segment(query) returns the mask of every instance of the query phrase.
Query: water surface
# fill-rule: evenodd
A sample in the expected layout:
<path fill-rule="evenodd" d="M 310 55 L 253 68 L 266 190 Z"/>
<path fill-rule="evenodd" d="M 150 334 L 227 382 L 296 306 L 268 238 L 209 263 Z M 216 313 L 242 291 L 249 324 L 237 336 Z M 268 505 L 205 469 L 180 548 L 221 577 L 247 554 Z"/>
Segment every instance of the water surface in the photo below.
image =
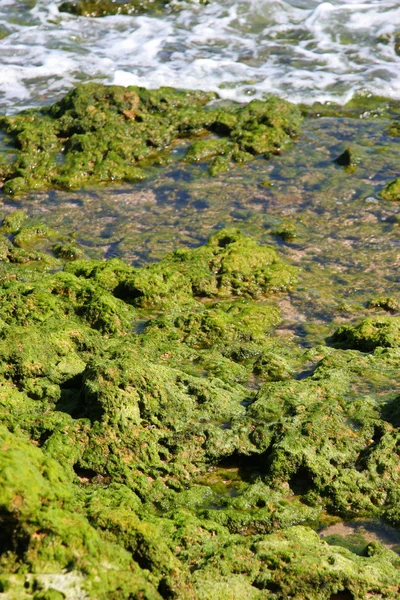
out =
<path fill-rule="evenodd" d="M 363 91 L 400 99 L 400 58 L 396 53 L 396 34 L 400 32 L 400 6 L 396 0 L 334 0 L 327 2 L 312 0 L 212 0 L 207 4 L 175 0 L 164 13 L 135 16 L 112 16 L 99 19 L 73 16 L 58 11 L 59 2 L 43 0 L 2 0 L 0 7 L 0 111 L 15 112 L 18 108 L 49 103 L 81 81 L 95 80 L 124 85 L 134 84 L 152 87 L 167 85 L 183 88 L 215 90 L 223 97 L 243 101 L 273 93 L 297 102 L 311 102 L 315 100 L 345 102 L 356 92 Z"/>

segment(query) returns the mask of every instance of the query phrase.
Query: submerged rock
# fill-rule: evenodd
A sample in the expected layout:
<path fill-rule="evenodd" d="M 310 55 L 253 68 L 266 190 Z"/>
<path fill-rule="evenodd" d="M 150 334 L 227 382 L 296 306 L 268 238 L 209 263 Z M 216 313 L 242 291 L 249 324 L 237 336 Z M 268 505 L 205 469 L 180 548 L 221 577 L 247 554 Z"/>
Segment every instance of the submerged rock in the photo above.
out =
<path fill-rule="evenodd" d="M 381 197 L 385 200 L 394 201 L 400 201 L 400 177 L 394 180 L 386 184 L 386 185 L 380 193 Z"/>
<path fill-rule="evenodd" d="M 367 303 L 367 308 L 380 308 L 389 312 L 398 312 L 400 309 L 400 304 L 399 300 L 395 297 L 390 297 L 378 296 L 370 299 Z"/>
<path fill-rule="evenodd" d="M 353 171 L 357 167 L 361 160 L 358 154 L 354 150 L 353 148 L 349 147 L 344 150 L 337 158 L 335 158 L 333 162 L 340 166 L 341 166 L 350 171 Z"/>

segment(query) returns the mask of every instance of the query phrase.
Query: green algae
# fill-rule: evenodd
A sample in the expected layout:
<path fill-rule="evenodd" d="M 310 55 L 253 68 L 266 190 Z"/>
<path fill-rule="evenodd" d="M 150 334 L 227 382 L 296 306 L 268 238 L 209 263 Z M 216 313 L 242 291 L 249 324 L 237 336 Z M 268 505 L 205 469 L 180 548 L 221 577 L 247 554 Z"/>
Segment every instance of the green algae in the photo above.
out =
<path fill-rule="evenodd" d="M 150 91 L 143 88 L 110 86 L 91 83 L 78 86 L 60 101 L 47 108 L 26 110 L 15 116 L 0 118 L 0 129 L 6 133 L 10 143 L 15 149 L 15 161 L 3 164 L 0 172 L 6 194 L 17 196 L 25 192 L 53 187 L 70 189 L 89 184 L 119 181 L 133 182 L 143 180 L 147 174 L 140 166 L 147 166 L 160 160 L 165 150 L 182 141 L 217 133 L 220 138 L 196 141 L 187 151 L 187 161 L 203 161 L 215 156 L 210 169 L 215 174 L 228 169 L 231 162 L 244 162 L 258 155 L 269 156 L 280 152 L 299 132 L 301 117 L 298 108 L 288 102 L 272 97 L 265 101 L 252 101 L 248 106 L 225 108 L 204 105 L 216 98 L 216 94 L 192 91 L 180 91 L 168 88 Z"/>
<path fill-rule="evenodd" d="M 379 376 L 386 361 L 386 355 L 379 352 L 373 357 L 366 358 L 364 363 L 357 352 L 335 351 L 324 358 L 317 366 L 312 375 L 302 380 L 264 384 L 245 414 L 253 425 L 250 438 L 261 453 L 262 461 L 259 465 L 260 474 L 269 485 L 279 485 L 282 481 L 288 483 L 293 492 L 300 495 L 305 503 L 311 506 L 326 506 L 331 513 L 349 517 L 359 514 L 380 514 L 391 507 L 391 495 L 398 485 L 397 474 L 397 457 L 391 454 L 398 440 L 398 432 L 380 420 L 376 402 L 357 385 L 358 378 L 364 382 L 367 373 L 376 386 L 373 370 Z M 398 352 L 393 357 L 393 367 L 398 362 Z M 388 381 L 392 375 L 389 369 L 387 375 Z"/>
<path fill-rule="evenodd" d="M 297 236 L 296 231 L 296 227 L 294 223 L 286 222 L 288 223 L 283 223 L 277 228 L 272 231 L 272 234 L 276 236 L 281 238 L 284 242 L 293 242 Z"/>
<path fill-rule="evenodd" d="M 345 348 L 350 348 L 359 349 L 365 351 L 371 351 L 378 347 L 388 347 L 395 348 L 400 346 L 400 319 L 397 317 L 377 317 L 375 318 L 368 318 L 364 320 L 356 326 L 343 326 L 339 328 L 332 337 L 332 342 Z"/>
<path fill-rule="evenodd" d="M 396 201 L 400 200 L 400 178 L 397 179 L 386 184 L 386 185 L 383 189 L 380 194 L 383 199 L 391 201 Z"/>
<path fill-rule="evenodd" d="M 167 299 L 166 292 L 159 297 L 150 287 L 154 274 L 160 275 L 165 267 L 157 268 L 146 279 L 146 309 L 139 298 L 125 297 L 128 268 L 118 261 L 112 261 L 109 270 L 91 262 L 72 264 L 69 273 L 104 289 L 140 311 L 136 332 L 140 334 L 138 345 L 125 343 L 104 348 L 104 337 L 98 347 L 84 342 L 90 372 L 85 372 L 84 402 L 75 391 L 83 386 L 75 374 L 54 402 L 85 429 L 84 435 L 69 429 L 69 436 L 80 443 L 67 444 L 63 432 L 70 421 L 43 419 L 36 401 L 38 419 L 24 426 L 30 437 L 56 458 L 72 466 L 80 490 L 92 489 L 99 506 L 109 503 L 110 496 L 115 499 L 110 511 L 116 512 L 122 499 L 113 486 L 108 497 L 104 490 L 111 480 L 124 481 L 118 485 L 137 494 L 123 497 L 130 504 L 129 521 L 135 521 L 132 512 L 139 513 L 142 521 L 151 522 L 150 537 L 160 543 L 157 527 L 181 564 L 190 567 L 187 575 L 199 597 L 291 597 L 330 598 L 337 593 L 362 599 L 368 595 L 392 597 L 398 596 L 398 563 L 395 556 L 374 543 L 361 558 L 318 541 L 311 529 L 327 511 L 347 517 L 362 514 L 383 516 L 398 527 L 399 519 L 397 447 L 396 422 L 398 363 L 396 348 L 378 348 L 368 357 L 355 351 L 320 348 L 309 350 L 309 357 L 326 355 L 313 373 L 298 373 L 299 365 L 287 359 L 296 352 L 284 343 L 277 344 L 273 331 L 278 321 L 277 310 L 259 310 L 257 297 L 266 293 L 247 281 L 243 288 L 245 297 L 231 314 L 266 314 L 265 328 L 250 319 L 251 335 L 243 337 L 244 328 L 224 316 L 239 287 L 228 284 L 219 290 L 211 273 L 201 267 L 201 281 L 205 278 L 201 306 L 194 304 L 185 285 L 178 287 L 179 303 Z M 98 510 L 92 511 L 91 500 L 85 503 L 84 513 L 121 546 L 134 549 L 134 559 L 143 567 L 168 573 L 168 560 L 160 562 L 146 541 L 142 555 L 137 553 L 139 534 L 124 521 L 122 527 Z M 231 483 L 207 481 L 207 473 L 226 458 L 240 465 L 240 476 Z M 257 393 L 236 384 L 254 383 L 256 364 L 289 363 L 284 370 L 267 369 L 267 386 Z M 144 412 L 143 426 L 156 434 L 120 443 L 137 421 L 137 407 Z M 151 584 L 165 597 L 172 596 L 173 585 L 154 576 Z M 98 428 L 96 416 L 111 427 L 90 433 L 90 442 L 84 439 L 91 427 Z M 154 369 L 142 363 L 143 355 L 169 369 Z M 117 597 L 129 597 L 132 580 L 115 593 Z M 197 272 L 200 261 L 186 258 L 182 263 Z M 140 397 L 128 405 L 127 396 L 133 387 Z M 179 587 L 176 596 L 191 597 L 188 588 Z M 169 390 L 178 401 L 168 412 Z M 151 399 L 156 394 L 163 408 L 162 415 Z M 267 552 L 260 552 L 257 542 L 267 542 Z M 141 473 L 132 473 L 137 456 Z M 21 396 L 19 406 L 27 406 L 26 396 Z M 296 383 L 291 379 L 298 374 L 304 378 Z M 229 391 L 215 378 L 231 385 Z M 215 397 L 218 415 L 211 409 Z M 160 310 L 178 313 L 151 314 Z M 115 425 L 122 433 L 115 439 Z M 194 443 L 188 442 L 196 435 L 200 438 Z M 309 524 L 299 531 L 297 524 Z M 23 421 L 19 414 L 13 423 Z M 382 410 L 376 404 L 384 400 Z M 146 505 L 142 510 L 138 498 Z"/>
<path fill-rule="evenodd" d="M 355 169 L 361 161 L 360 156 L 351 148 L 346 148 L 338 157 L 334 159 L 334 163 L 345 168 L 347 171 L 351 172 L 355 170 Z"/>
<path fill-rule="evenodd" d="M 362 308 L 372 296 L 397 296 L 399 291 L 393 274 L 399 232 L 396 203 L 380 202 L 378 193 L 385 183 L 396 176 L 398 161 L 398 138 L 387 138 L 385 120 L 316 119 L 305 121 L 298 141 L 281 156 L 274 156 L 267 162 L 260 158 L 212 179 L 207 176 L 203 163 L 169 164 L 140 184 L 122 185 L 75 192 L 53 192 L 31 193 L 25 204 L 30 213 L 51 227 L 59 228 L 67 238 L 69 231 L 76 230 L 88 257 L 118 256 L 138 266 L 157 259 L 181 246 L 197 246 L 204 243 L 210 233 L 226 224 L 239 227 L 264 243 L 278 246 L 281 253 L 302 269 L 302 286 L 290 296 L 284 312 L 288 328 L 306 344 L 312 344 L 325 338 L 333 329 L 329 324 L 332 319 L 347 320 L 372 314 Z M 364 159 L 351 175 L 331 162 L 344 147 L 340 139 L 362 151 Z M 296 239 L 282 245 L 273 232 L 290 223 L 296 228 Z M 3 197 L 3 214 L 11 213 L 20 202 Z M 353 310 L 344 312 L 337 308 L 345 301 Z M 272 185 L 267 188 L 262 185 L 267 176 Z"/>
<path fill-rule="evenodd" d="M 60 4 L 59 9 L 62 12 L 67 12 L 78 16 L 93 17 L 101 17 L 110 15 L 121 14 L 128 15 L 139 14 L 149 12 L 160 12 L 165 6 L 169 4 L 169 0 L 136 0 L 128 2 L 115 2 L 111 0 L 81 0 L 73 2 L 69 1 Z"/>
<path fill-rule="evenodd" d="M 132 0 L 125 2 L 122 0 L 117 1 L 113 0 L 79 0 L 73 1 L 67 0 L 59 5 L 58 9 L 62 12 L 66 12 L 77 16 L 94 17 L 102 17 L 112 15 L 134 15 L 150 13 L 159 13 L 168 8 L 172 10 L 179 10 L 179 3 L 168 0 Z M 206 4 L 208 0 L 199 0 L 199 4 Z"/>
<path fill-rule="evenodd" d="M 77 261 L 70 264 L 66 270 L 80 277 L 86 277 L 100 283 L 134 306 L 149 309 L 171 308 L 175 305 L 191 304 L 194 296 L 201 298 L 223 298 L 235 296 L 258 298 L 263 294 L 287 291 L 293 288 L 296 283 L 296 270 L 281 261 L 274 249 L 268 246 L 258 246 L 254 240 L 242 234 L 236 228 L 221 230 L 211 237 L 206 245 L 194 250 L 180 249 L 165 257 L 162 262 L 153 264 L 139 270 L 131 269 L 116 259 L 108 263 L 100 262 L 85 262 Z"/>
<path fill-rule="evenodd" d="M 326 116 L 333 117 L 344 116 L 358 119 L 361 118 L 365 119 L 372 118 L 398 118 L 400 107 L 399 101 L 389 98 L 372 94 L 368 91 L 356 93 L 345 105 L 338 104 L 329 101 L 325 103 L 316 102 L 311 105 L 301 105 L 302 111 L 306 116 Z"/>
<path fill-rule="evenodd" d="M 359 556 L 367 556 L 370 543 L 374 544 L 377 542 L 383 545 L 386 549 L 391 549 L 398 553 L 400 548 L 399 541 L 398 530 L 379 520 L 375 519 L 358 519 L 348 522 L 338 521 L 330 524 L 323 528 L 319 533 L 322 538 L 329 544 L 343 546 Z"/>
<path fill-rule="evenodd" d="M 21 210 L 17 210 L 12 213 L 4 218 L 2 224 L 2 230 L 8 233 L 14 233 L 14 234 L 19 232 L 26 218 L 25 212 Z"/>
<path fill-rule="evenodd" d="M 20 215 L 2 225 L 14 234 L 6 239 L 7 254 L 1 263 L 0 346 L 1 482 L 0 517 L 4 534 L 0 547 L 1 584 L 6 598 L 149 598 L 306 598 L 328 600 L 340 593 L 359 600 L 371 594 L 378 598 L 397 598 L 399 591 L 399 557 L 376 542 L 367 544 L 362 556 L 322 540 L 313 530 L 329 515 L 382 517 L 399 526 L 398 412 L 392 386 L 399 366 L 398 343 L 385 344 L 396 327 L 396 317 L 384 317 L 383 337 L 374 338 L 381 317 L 351 328 L 353 338 L 373 339 L 373 353 L 322 346 L 304 351 L 274 334 L 281 319 L 277 301 L 295 287 L 299 275 L 272 249 L 233 229 L 221 229 L 198 249 L 179 249 L 145 268 L 134 268 L 119 260 L 99 261 L 77 259 L 69 254 L 53 259 L 59 270 L 41 268 L 35 259 L 23 266 L 9 261 L 21 233 L 38 256 L 52 256 L 55 231 L 40 229 L 44 235 L 30 236 L 34 225 Z M 311 360 L 315 366 L 303 375 Z M 67 577 L 76 577 L 73 589 Z"/>
<path fill-rule="evenodd" d="M 398 136 L 399 132 L 399 127 L 400 107 L 399 102 L 383 97 L 375 96 L 369 93 L 360 93 L 353 96 L 353 98 L 343 106 L 329 102 L 322 104 L 317 102 L 310 106 L 302 106 L 302 111 L 305 116 L 310 117 L 344 117 L 367 119 L 374 118 L 389 119 L 393 119 L 391 123 L 387 128 L 389 135 Z M 335 163 L 343 167 L 348 173 L 353 173 L 360 163 L 363 157 L 359 153 L 357 148 L 348 147 L 338 156 L 334 159 Z M 389 201 L 398 201 L 400 198 L 400 180 L 396 179 L 388 182 L 379 192 L 382 199 Z"/>
<path fill-rule="evenodd" d="M 367 308 L 380 308 L 387 311 L 392 312 L 397 312 L 400 308 L 400 304 L 397 298 L 393 297 L 385 297 L 377 296 L 379 297 L 374 297 L 368 300 L 367 304 Z"/>

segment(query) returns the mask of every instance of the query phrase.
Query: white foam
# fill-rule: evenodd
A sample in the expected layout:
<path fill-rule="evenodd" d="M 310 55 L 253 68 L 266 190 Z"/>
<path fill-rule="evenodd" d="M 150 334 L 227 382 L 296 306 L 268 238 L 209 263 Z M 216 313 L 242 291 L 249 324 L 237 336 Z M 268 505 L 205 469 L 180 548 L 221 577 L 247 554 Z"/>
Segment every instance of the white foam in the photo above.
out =
<path fill-rule="evenodd" d="M 275 93 L 295 101 L 346 101 L 359 89 L 400 99 L 400 59 L 394 52 L 393 34 L 400 29 L 400 7 L 397 0 L 333 0 L 326 2 L 311 0 L 212 0 L 205 6 L 196 3 L 184 5 L 184 10 L 167 11 L 163 16 L 112 16 L 100 19 L 85 18 L 59 13 L 57 3 L 38 0 L 34 9 L 17 14 L 17 5 L 9 0 L 2 0 L 0 7 L 0 27 L 5 27 L 11 33 L 0 41 L 0 111 L 12 112 L 24 107 L 49 102 L 60 96 L 80 81 L 97 80 L 124 85 L 141 85 L 154 88 L 163 85 L 217 91 L 222 97 L 244 101 L 270 93 Z"/>

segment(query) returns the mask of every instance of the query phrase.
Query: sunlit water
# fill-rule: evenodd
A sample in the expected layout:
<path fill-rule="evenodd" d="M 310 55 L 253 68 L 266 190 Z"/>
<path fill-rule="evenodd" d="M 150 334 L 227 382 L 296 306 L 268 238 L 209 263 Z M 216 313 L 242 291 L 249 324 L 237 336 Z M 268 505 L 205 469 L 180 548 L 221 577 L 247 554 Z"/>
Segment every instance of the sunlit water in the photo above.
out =
<path fill-rule="evenodd" d="M 356 92 L 363 90 L 400 99 L 400 58 L 395 51 L 395 34 L 400 31 L 400 6 L 398 0 L 334 0 L 327 2 L 312 0 L 213 0 L 207 5 L 179 3 L 158 16 L 112 16 L 99 19 L 78 17 L 58 12 L 58 2 L 1 0 L 0 8 L 0 111 L 9 113 L 23 107 L 49 103 L 80 81 L 96 80 L 124 85 L 135 84 L 151 87 L 163 85 L 214 90 L 224 97 L 243 101 L 272 92 L 295 101 L 333 100 L 344 102 Z"/>
<path fill-rule="evenodd" d="M 343 301 L 354 317 L 354 306 L 361 306 L 375 294 L 398 294 L 399 286 L 393 267 L 398 264 L 399 232 L 398 203 L 382 202 L 378 195 L 384 184 L 398 175 L 399 138 L 388 135 L 388 121 L 318 119 L 305 122 L 299 141 L 281 156 L 268 161 L 261 159 L 216 178 L 208 178 L 206 166 L 176 164 L 157 170 L 143 184 L 116 186 L 90 191 L 33 193 L 17 202 L 0 195 L 0 208 L 2 215 L 19 207 L 65 234 L 74 231 L 90 256 L 121 257 L 136 265 L 157 259 L 177 246 L 202 244 L 214 230 L 232 223 L 263 242 L 273 243 L 288 260 L 302 268 L 300 289 L 283 310 L 287 322 L 301 336 L 307 335 L 312 342 L 323 337 L 318 324 L 346 318 Z M 400 59 L 395 52 L 394 36 L 400 29 L 400 2 L 388 0 L 318 2 L 314 0 L 210 0 L 209 5 L 183 4 L 158 16 L 113 16 L 99 19 L 78 17 L 60 13 L 55 2 L 0 0 L 0 113 L 53 102 L 80 81 L 94 80 L 120 84 L 136 84 L 152 87 L 167 85 L 215 90 L 225 97 L 244 101 L 271 91 L 295 101 L 334 100 L 344 102 L 360 89 L 400 99 Z M 332 161 L 350 144 L 361 159 L 355 172 L 347 172 Z M 287 221 L 296 228 L 297 238 L 288 244 L 272 233 L 275 227 Z M 315 332 L 307 323 L 317 323 Z"/>
<path fill-rule="evenodd" d="M 230 172 L 210 178 L 205 164 L 188 164 L 173 161 L 169 166 L 153 168 L 148 180 L 138 184 L 117 184 L 89 190 L 33 192 L 17 201 L 0 196 L 0 216 L 21 207 L 36 220 L 43 221 L 64 235 L 74 232 L 88 257 L 119 257 L 136 266 L 160 258 L 177 247 L 186 246 L 195 247 L 205 242 L 212 232 L 224 226 L 236 226 L 262 243 L 273 244 L 285 259 L 300 268 L 300 282 L 295 294 L 280 299 L 286 327 L 309 346 L 325 338 L 332 323 L 361 318 L 371 312 L 362 307 L 372 297 L 378 295 L 399 297 L 400 227 L 398 203 L 380 201 L 379 192 L 385 182 L 397 176 L 400 138 L 387 136 L 387 122 L 380 119 L 325 119 L 306 120 L 300 138 L 280 156 L 256 160 L 243 166 L 235 165 Z M 350 145 L 361 159 L 358 168 L 349 171 L 335 164 L 334 159 Z M 287 242 L 274 232 L 287 223 L 296 230 L 294 239 Z"/>

